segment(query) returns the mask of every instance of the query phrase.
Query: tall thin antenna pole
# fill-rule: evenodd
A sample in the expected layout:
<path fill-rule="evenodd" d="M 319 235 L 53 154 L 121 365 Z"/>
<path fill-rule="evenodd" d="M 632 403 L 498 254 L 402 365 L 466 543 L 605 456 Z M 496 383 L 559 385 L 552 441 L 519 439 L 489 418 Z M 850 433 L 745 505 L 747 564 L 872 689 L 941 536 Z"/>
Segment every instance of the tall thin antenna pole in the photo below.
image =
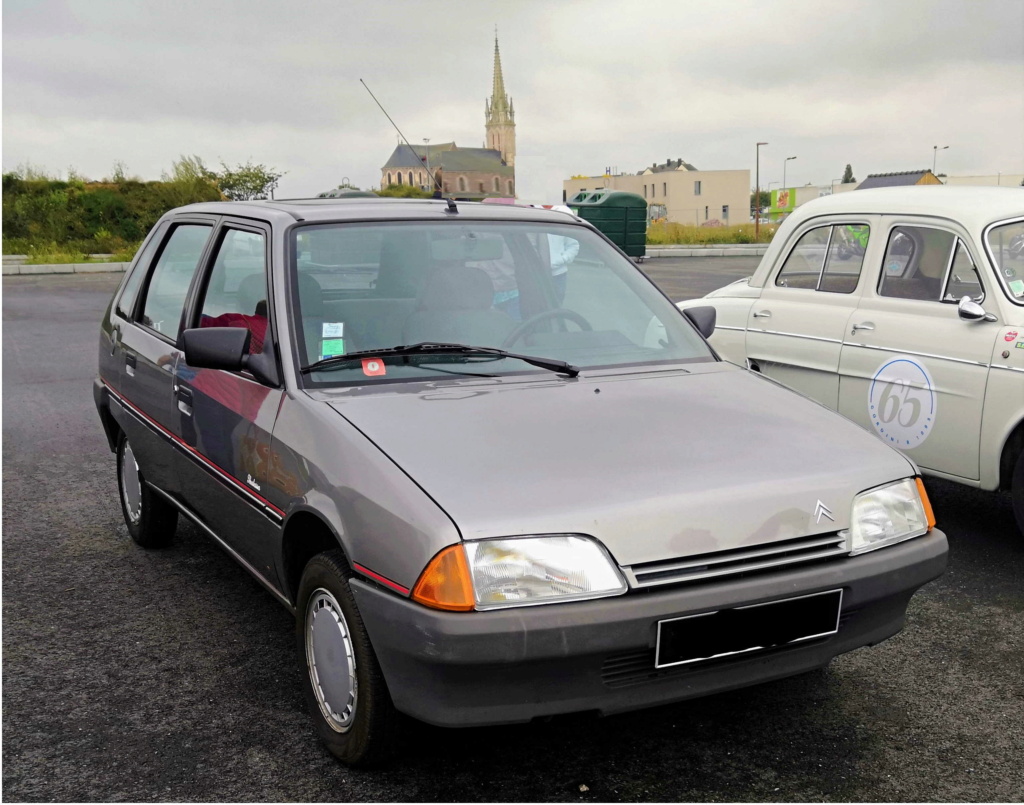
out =
<path fill-rule="evenodd" d="M 359 80 L 375 102 L 391 123 L 405 143 L 415 156 L 416 152 L 405 136 L 366 84 L 364 80 L 360 78 Z M 436 180 L 428 165 L 426 169 L 431 182 L 431 187 L 436 189 Z"/>

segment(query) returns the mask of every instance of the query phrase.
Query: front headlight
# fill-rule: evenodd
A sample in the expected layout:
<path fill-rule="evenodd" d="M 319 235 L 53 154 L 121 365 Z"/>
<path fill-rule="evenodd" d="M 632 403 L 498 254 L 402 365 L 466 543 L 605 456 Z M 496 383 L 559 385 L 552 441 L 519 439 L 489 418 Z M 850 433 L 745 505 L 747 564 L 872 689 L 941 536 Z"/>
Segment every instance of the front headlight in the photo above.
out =
<path fill-rule="evenodd" d="M 934 524 L 931 507 L 922 483 L 918 477 L 901 481 L 862 493 L 853 500 L 850 534 L 850 554 L 855 555 L 870 551 L 927 533 Z"/>
<path fill-rule="evenodd" d="M 481 610 L 582 600 L 621 594 L 627 590 L 625 581 L 607 551 L 593 539 L 575 534 L 472 541 L 449 547 L 437 555 L 425 569 L 412 593 L 413 599 L 430 607 L 455 610 Z"/>

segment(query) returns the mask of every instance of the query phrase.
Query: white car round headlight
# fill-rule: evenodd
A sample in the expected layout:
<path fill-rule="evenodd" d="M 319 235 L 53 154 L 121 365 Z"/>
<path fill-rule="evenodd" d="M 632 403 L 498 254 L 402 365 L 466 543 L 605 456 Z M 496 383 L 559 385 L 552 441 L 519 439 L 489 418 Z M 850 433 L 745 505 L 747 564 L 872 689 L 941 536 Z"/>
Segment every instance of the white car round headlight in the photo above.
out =
<path fill-rule="evenodd" d="M 544 536 L 471 541 L 464 544 L 470 569 L 477 610 L 588 599 L 621 594 L 627 589 L 624 579 L 605 548 L 591 538 L 575 535 Z"/>
<path fill-rule="evenodd" d="M 853 501 L 850 534 L 850 554 L 855 555 L 873 550 L 927 533 L 934 523 L 929 502 L 919 479 L 906 479 L 901 481 L 861 493 Z"/>

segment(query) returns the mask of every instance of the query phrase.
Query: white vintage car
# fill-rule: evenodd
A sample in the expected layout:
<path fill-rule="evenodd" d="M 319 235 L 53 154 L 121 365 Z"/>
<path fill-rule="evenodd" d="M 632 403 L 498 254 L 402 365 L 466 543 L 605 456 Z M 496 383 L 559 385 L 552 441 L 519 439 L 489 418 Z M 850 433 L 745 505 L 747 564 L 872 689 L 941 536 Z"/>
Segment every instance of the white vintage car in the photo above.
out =
<path fill-rule="evenodd" d="M 936 186 L 854 191 L 812 201 L 796 209 L 783 223 L 753 276 L 725 286 L 702 299 L 678 303 L 681 308 L 713 305 L 718 321 L 710 341 L 723 358 L 747 366 L 833 408 L 905 452 L 928 474 L 988 490 L 1012 490 L 1014 513 L 1024 533 L 1024 189 Z"/>

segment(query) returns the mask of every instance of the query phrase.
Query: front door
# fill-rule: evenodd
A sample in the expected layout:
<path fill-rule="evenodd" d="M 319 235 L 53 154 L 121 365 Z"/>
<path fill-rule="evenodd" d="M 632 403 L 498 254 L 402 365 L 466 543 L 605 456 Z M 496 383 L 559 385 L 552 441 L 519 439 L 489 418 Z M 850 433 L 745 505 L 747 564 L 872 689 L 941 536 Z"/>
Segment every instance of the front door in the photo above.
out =
<path fill-rule="evenodd" d="M 191 452 L 183 480 L 185 497 L 189 505 L 208 527 L 271 585 L 276 586 L 275 547 L 278 543 L 283 512 L 265 499 L 271 437 L 283 390 L 258 383 L 249 373 L 190 367 L 182 355 L 176 370 L 176 396 L 183 437 Z M 251 332 L 250 354 L 273 351 L 273 328 L 267 274 L 269 231 L 249 223 L 225 221 L 217 232 L 213 254 L 199 288 L 189 320 L 190 327 L 245 327 Z"/>
<path fill-rule="evenodd" d="M 751 306 L 747 321 L 746 350 L 748 360 L 764 374 L 834 409 L 838 406 L 839 384 L 838 372 L 843 336 L 849 318 L 857 307 L 859 282 L 870 230 L 865 223 L 845 221 L 825 222 L 811 222 L 795 236 L 794 244 L 783 262 L 767 279 L 759 299 Z"/>
<path fill-rule="evenodd" d="M 888 235 L 884 259 L 871 270 L 871 288 L 867 289 L 847 331 L 841 359 L 840 412 L 879 435 L 884 441 L 906 452 L 923 469 L 971 480 L 979 479 L 979 447 L 982 412 L 994 340 L 998 334 L 998 324 L 960 319 L 957 302 L 967 295 L 994 313 L 998 309 L 985 297 L 996 289 L 986 288 L 975 267 L 980 255 L 971 252 L 965 234 L 933 222 L 891 219 L 885 222 Z"/>

